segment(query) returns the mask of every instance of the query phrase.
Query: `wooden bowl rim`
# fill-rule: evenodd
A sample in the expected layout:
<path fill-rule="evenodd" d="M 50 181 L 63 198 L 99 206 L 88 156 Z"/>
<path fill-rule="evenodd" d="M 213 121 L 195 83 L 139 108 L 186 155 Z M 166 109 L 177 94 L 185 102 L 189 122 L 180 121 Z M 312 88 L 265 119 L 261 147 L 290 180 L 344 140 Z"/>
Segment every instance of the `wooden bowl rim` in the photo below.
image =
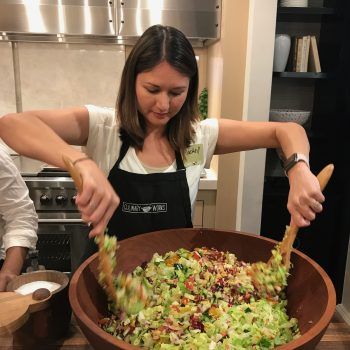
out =
<path fill-rule="evenodd" d="M 60 271 L 54 270 L 37 270 L 39 271 L 34 271 L 30 272 L 17 276 L 9 283 L 7 287 L 7 291 L 14 291 L 13 284 L 15 281 L 20 280 L 24 278 L 29 275 L 40 274 L 46 273 L 48 272 L 54 274 L 58 274 L 62 276 L 63 278 L 63 282 L 62 282 L 60 287 L 54 290 L 51 294 L 52 295 L 56 294 L 66 288 L 69 283 L 69 278 L 67 275 Z M 23 285 L 31 282 L 22 283 L 19 287 Z M 53 281 L 47 281 L 50 282 L 55 282 Z M 36 280 L 32 281 L 32 282 L 36 282 L 34 281 Z"/>
<path fill-rule="evenodd" d="M 309 330 L 296 339 L 286 344 L 277 347 L 278 350 L 291 350 L 305 344 L 326 329 L 330 322 L 335 310 L 336 304 L 336 294 L 334 286 L 328 275 L 322 267 L 312 259 L 297 249 L 293 249 L 292 252 L 291 261 L 293 259 L 293 255 L 297 255 L 311 264 L 321 276 L 325 283 L 328 295 L 328 301 L 324 313 L 318 322 L 313 325 Z M 74 273 L 70 283 L 69 292 L 69 299 L 74 313 L 76 316 L 76 310 L 79 314 L 81 320 L 88 329 L 91 332 L 103 338 L 111 344 L 127 349 L 140 350 L 140 348 L 118 339 L 103 330 L 95 323 L 90 319 L 80 305 L 77 299 L 77 282 L 82 272 L 93 260 L 98 259 L 98 253 L 95 253 L 82 263 Z M 206 231 L 215 232 L 232 233 L 245 236 L 253 237 L 260 239 L 276 244 L 278 241 L 258 235 L 250 233 L 233 230 L 223 230 L 200 228 L 187 228 L 180 231 L 198 231 L 198 233 L 208 232 Z M 146 239 L 148 235 L 153 235 L 161 231 L 154 231 L 126 239 L 131 240 L 140 239 L 141 236 Z M 162 231 L 171 232 L 178 231 L 178 229 L 171 229 Z"/>

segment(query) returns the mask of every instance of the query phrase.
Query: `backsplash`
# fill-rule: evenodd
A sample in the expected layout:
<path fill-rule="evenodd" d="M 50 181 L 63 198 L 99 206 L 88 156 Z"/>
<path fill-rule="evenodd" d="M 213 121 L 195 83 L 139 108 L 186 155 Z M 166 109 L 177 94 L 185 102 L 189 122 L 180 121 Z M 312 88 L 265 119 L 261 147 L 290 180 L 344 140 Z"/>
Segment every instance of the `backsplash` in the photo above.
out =
<path fill-rule="evenodd" d="M 0 84 L 0 116 L 11 111 L 16 111 L 15 85 L 14 78 L 14 74 L 11 44 L 6 42 L 0 42 L 0 77 L 1 75 Z"/>
<path fill-rule="evenodd" d="M 124 45 L 108 44 L 80 44 L 38 43 L 22 42 L 16 43 L 0 42 L 0 116 L 9 113 L 24 110 L 58 108 L 94 104 L 109 107 L 114 107 L 118 91 L 119 84 L 125 60 L 125 49 Z M 30 159 L 21 159 L 22 164 L 30 167 Z M 33 161 L 33 166 L 37 167 L 37 163 Z M 17 94 L 17 107 L 16 104 L 16 92 Z"/>
<path fill-rule="evenodd" d="M 114 107 L 120 79 L 125 60 L 125 52 L 122 46 L 107 45 L 59 44 L 48 43 L 44 44 L 26 43 L 19 43 L 18 47 L 22 103 L 23 110 L 42 108 L 57 108 L 90 104 L 106 106 Z"/>

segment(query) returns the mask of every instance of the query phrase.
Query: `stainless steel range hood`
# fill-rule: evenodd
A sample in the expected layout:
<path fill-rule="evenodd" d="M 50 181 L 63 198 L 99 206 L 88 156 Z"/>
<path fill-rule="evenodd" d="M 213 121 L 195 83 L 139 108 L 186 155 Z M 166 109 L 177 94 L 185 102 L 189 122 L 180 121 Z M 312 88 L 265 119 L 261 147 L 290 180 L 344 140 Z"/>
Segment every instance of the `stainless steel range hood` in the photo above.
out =
<path fill-rule="evenodd" d="M 0 0 L 0 40 L 7 41 L 44 41 L 67 42 L 102 42 L 124 44 L 133 44 L 146 28 L 154 24 L 170 25 L 182 30 L 191 41 L 194 46 L 203 46 L 217 40 L 220 36 L 221 0 Z"/>

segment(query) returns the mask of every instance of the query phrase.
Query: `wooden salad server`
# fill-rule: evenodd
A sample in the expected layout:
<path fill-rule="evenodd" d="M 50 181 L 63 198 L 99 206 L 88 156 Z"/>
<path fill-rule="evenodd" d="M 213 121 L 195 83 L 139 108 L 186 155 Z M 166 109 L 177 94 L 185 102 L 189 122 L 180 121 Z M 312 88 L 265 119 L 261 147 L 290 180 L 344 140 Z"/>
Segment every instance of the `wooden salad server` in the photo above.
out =
<path fill-rule="evenodd" d="M 32 293 L 25 295 L 20 294 L 16 292 L 0 292 L 0 336 L 13 333 L 23 325 L 28 319 L 31 313 L 43 310 L 49 306 L 49 301 L 51 294 L 49 290 L 45 288 L 40 288 Z"/>
<path fill-rule="evenodd" d="M 117 303 L 116 296 L 116 292 L 115 285 L 113 279 L 113 269 L 110 263 L 110 261 L 104 249 L 104 234 L 101 234 L 98 240 L 98 244 L 99 250 L 98 252 L 99 256 L 99 266 L 100 272 L 104 273 L 104 278 L 103 282 L 105 285 L 105 289 L 108 296 L 111 302 Z M 67 157 L 63 155 L 62 158 L 74 182 L 77 189 L 78 193 L 82 192 L 83 188 L 83 181 L 80 173 L 78 169 L 74 166 L 72 161 Z"/>
<path fill-rule="evenodd" d="M 147 299 L 147 292 L 140 280 L 133 278 L 130 274 L 126 275 L 121 273 L 117 276 L 114 275 L 114 270 L 116 263 L 116 258 L 117 242 L 116 237 L 110 237 L 106 234 L 101 234 L 97 237 L 99 264 L 99 281 L 103 286 L 110 301 L 119 309 L 129 314 L 136 313 L 145 307 Z M 79 171 L 68 157 L 62 155 L 62 158 L 76 186 L 78 193 L 82 192 L 83 186 L 83 181 Z"/>

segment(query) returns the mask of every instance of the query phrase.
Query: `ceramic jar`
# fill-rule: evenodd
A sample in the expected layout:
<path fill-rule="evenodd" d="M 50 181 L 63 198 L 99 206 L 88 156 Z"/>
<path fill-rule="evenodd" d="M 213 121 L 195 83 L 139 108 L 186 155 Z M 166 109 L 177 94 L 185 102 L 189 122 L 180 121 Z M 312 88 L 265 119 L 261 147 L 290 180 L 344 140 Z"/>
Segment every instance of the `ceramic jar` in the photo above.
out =
<path fill-rule="evenodd" d="M 289 55 L 291 44 L 291 39 L 290 35 L 286 34 L 276 34 L 275 39 L 274 55 L 273 66 L 273 71 L 276 72 L 282 72 L 285 70 L 287 63 Z"/>

